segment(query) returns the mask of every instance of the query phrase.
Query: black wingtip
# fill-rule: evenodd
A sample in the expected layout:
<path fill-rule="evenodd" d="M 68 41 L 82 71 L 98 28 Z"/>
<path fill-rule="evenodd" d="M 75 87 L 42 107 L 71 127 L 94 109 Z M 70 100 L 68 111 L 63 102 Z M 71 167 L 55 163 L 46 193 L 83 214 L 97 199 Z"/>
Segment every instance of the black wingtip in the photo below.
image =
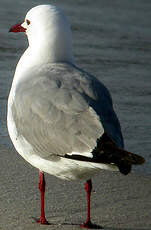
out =
<path fill-rule="evenodd" d="M 132 154 L 133 162 L 133 164 L 140 165 L 144 164 L 145 163 L 145 159 L 141 156 L 136 154 Z"/>
<path fill-rule="evenodd" d="M 120 162 L 119 165 L 117 164 L 118 167 L 120 172 L 125 175 L 129 174 L 131 171 L 132 166 L 126 162 L 122 161 L 124 162 Z"/>

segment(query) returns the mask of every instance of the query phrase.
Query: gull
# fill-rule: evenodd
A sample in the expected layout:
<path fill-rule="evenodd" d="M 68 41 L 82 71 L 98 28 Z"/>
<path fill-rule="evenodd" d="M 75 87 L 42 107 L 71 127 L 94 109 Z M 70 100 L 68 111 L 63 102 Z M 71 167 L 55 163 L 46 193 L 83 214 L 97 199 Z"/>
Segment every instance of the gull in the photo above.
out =
<path fill-rule="evenodd" d="M 40 218 L 36 221 L 42 224 L 48 224 L 45 214 L 44 205 L 45 183 L 44 173 L 50 174 L 62 179 L 69 180 L 85 180 L 85 188 L 87 196 L 87 214 L 86 221 L 80 226 L 83 228 L 97 228 L 97 226 L 91 222 L 90 213 L 90 197 L 92 189 L 92 177 L 103 170 L 118 171 L 126 176 L 131 170 L 132 165 L 143 164 L 145 160 L 140 156 L 124 150 L 124 144 L 119 121 L 113 107 L 112 99 L 108 90 L 103 84 L 92 75 L 76 66 L 72 52 L 72 38 L 70 26 L 65 16 L 61 10 L 55 6 L 51 5 L 38 5 L 27 12 L 24 22 L 11 27 L 10 32 L 24 32 L 27 36 L 29 45 L 21 57 L 16 68 L 8 100 L 7 117 L 7 123 L 9 135 L 16 150 L 25 160 L 38 169 L 40 173 L 39 180 L 39 187 L 41 195 L 41 213 Z"/>

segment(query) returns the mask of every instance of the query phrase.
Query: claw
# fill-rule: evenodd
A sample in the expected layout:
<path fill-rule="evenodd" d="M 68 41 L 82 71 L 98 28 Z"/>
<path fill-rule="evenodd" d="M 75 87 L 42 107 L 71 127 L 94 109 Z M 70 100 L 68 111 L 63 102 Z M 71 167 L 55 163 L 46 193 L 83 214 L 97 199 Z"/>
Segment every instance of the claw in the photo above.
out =
<path fill-rule="evenodd" d="M 36 222 L 44 225 L 49 225 L 49 222 L 45 219 L 47 218 L 40 218 L 36 220 Z"/>

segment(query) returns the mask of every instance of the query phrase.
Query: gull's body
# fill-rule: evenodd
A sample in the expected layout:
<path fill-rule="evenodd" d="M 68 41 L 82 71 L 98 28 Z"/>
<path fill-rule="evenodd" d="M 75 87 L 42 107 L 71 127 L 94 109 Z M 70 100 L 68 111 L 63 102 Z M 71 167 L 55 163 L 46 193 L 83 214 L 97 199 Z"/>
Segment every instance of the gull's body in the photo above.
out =
<path fill-rule="evenodd" d="M 42 5 L 32 9 L 27 13 L 24 24 L 11 28 L 11 32 L 20 32 L 15 28 L 20 28 L 20 31 L 26 32 L 29 42 L 29 46 L 21 58 L 17 66 L 12 85 L 8 101 L 8 118 L 7 116 L 8 129 L 11 139 L 16 149 L 20 155 L 31 164 L 36 167 L 42 172 L 46 172 L 63 179 L 84 179 L 88 180 L 101 169 L 118 170 L 126 174 L 130 171 L 131 165 L 121 162 L 123 155 L 119 154 L 130 154 L 123 150 L 124 145 L 119 122 L 113 108 L 112 100 L 108 91 L 102 83 L 93 76 L 75 66 L 72 54 L 71 36 L 70 27 L 66 19 L 60 10 L 53 6 L 47 5 Z M 103 144 L 104 137 L 112 145 L 111 152 L 104 147 L 100 150 L 100 143 Z M 112 157 L 113 148 L 115 151 Z"/>
<path fill-rule="evenodd" d="M 118 121 L 112 107 L 111 99 L 107 90 L 102 84 L 93 77 L 71 65 L 66 63 L 58 64 L 43 64 L 40 69 L 36 66 L 26 71 L 22 77 L 22 81 L 18 81 L 11 90 L 8 105 L 8 127 L 10 135 L 16 149 L 29 163 L 43 171 L 61 178 L 70 179 L 88 179 L 100 169 L 118 169 L 113 165 L 84 162 L 64 158 L 65 154 L 77 154 L 86 156 L 92 158 L 92 151 L 97 145 L 96 140 L 101 137 L 104 132 L 104 126 L 108 133 L 115 141 L 119 146 L 123 146 L 122 138 Z"/>

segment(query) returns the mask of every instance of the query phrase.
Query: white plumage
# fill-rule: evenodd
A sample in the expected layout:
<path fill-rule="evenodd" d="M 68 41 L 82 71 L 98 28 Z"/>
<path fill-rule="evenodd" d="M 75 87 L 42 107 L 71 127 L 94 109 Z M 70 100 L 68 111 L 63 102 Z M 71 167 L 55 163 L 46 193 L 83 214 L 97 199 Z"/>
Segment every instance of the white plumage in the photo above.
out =
<path fill-rule="evenodd" d="M 116 166 L 86 162 L 81 162 L 69 159 L 61 159 L 66 154 L 78 154 L 92 157 L 91 151 L 96 147 L 96 141 L 104 132 L 102 121 L 107 124 L 113 133 L 109 134 L 113 137 L 115 129 L 115 138 L 119 138 L 122 146 L 122 142 L 119 123 L 113 110 L 111 99 L 107 89 L 94 77 L 78 68 L 74 65 L 71 47 L 71 36 L 70 27 L 64 15 L 56 7 L 48 5 L 43 5 L 33 8 L 28 12 L 22 25 L 26 30 L 29 42 L 29 46 L 22 56 L 17 66 L 8 101 L 8 130 L 13 143 L 16 149 L 29 163 L 43 171 L 61 178 L 71 179 L 88 178 L 97 172 L 99 168 L 114 170 L 118 168 Z M 28 26 L 27 20 L 31 22 Z"/>
<path fill-rule="evenodd" d="M 93 76 L 77 67 L 74 63 L 74 59 L 72 53 L 72 43 L 70 27 L 67 20 L 61 11 L 57 7 L 49 5 L 40 5 L 30 10 L 27 14 L 23 23 L 13 26 L 9 32 L 25 32 L 28 38 L 29 46 L 20 59 L 17 65 L 8 101 L 8 111 L 7 120 L 9 135 L 18 153 L 28 162 L 40 170 L 40 179 L 39 186 L 41 193 L 41 218 L 37 221 L 43 224 L 47 224 L 44 212 L 44 200 L 45 182 L 43 172 L 46 172 L 60 178 L 73 180 L 78 179 L 87 179 L 85 187 L 88 197 L 87 220 L 81 227 L 94 227 L 90 220 L 90 195 L 92 187 L 90 178 L 102 169 L 113 170 L 119 170 L 126 175 L 129 172 L 132 164 L 140 164 L 144 162 L 143 158 L 137 156 L 122 150 L 124 145 L 119 122 L 113 108 L 112 100 L 108 91 L 104 85 Z M 100 142 L 105 139 L 105 143 Z"/>

